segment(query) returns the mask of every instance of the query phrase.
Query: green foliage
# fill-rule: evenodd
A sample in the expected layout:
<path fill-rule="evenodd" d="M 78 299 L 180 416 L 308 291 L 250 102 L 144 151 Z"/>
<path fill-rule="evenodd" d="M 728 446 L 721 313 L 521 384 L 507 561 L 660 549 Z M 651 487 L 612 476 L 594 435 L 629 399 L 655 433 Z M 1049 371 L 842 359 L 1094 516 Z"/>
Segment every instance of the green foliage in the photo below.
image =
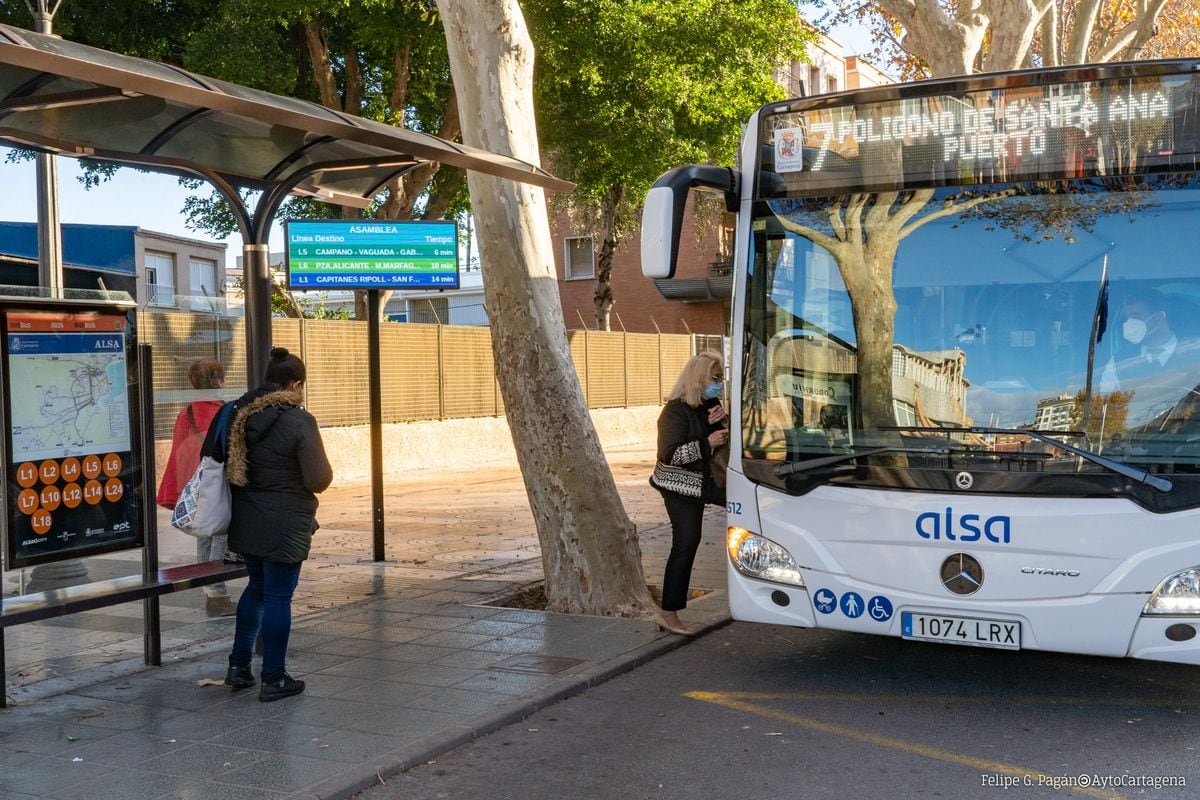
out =
<path fill-rule="evenodd" d="M 210 0 L 64 0 L 53 20 L 53 32 L 65 39 L 117 52 L 181 65 L 189 33 L 202 27 L 214 8 Z M 32 30 L 34 24 L 25 0 L 0 0 L 0 22 Z"/>
<path fill-rule="evenodd" d="M 262 3 L 251 0 L 228 0 L 220 5 L 217 15 L 192 33 L 183 52 L 183 61 L 187 68 L 196 72 L 279 94 L 289 95 L 295 93 L 301 68 L 300 53 L 278 18 L 262 13 Z M 240 15 L 240 24 L 229 24 Z"/>
<path fill-rule="evenodd" d="M 556 171 L 578 183 L 575 200 L 601 204 L 615 186 L 636 207 L 656 177 L 671 167 L 696 162 L 732 165 L 742 124 L 760 104 L 783 98 L 783 89 L 771 78 L 776 69 L 802 57 L 811 34 L 801 25 L 794 3 L 785 0 L 602 0 L 528 0 L 522 4 L 537 51 L 536 92 L 541 143 Z"/>

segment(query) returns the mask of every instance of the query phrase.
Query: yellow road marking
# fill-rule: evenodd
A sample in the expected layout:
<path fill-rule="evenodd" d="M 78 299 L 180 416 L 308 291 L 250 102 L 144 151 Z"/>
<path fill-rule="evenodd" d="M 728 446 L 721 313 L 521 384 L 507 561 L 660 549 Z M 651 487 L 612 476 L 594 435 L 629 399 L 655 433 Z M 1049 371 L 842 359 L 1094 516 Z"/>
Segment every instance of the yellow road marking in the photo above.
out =
<path fill-rule="evenodd" d="M 729 693 L 694 691 L 685 693 L 686 697 L 755 715 L 785 722 L 789 724 L 878 746 L 918 755 L 941 761 L 978 769 L 982 773 L 1002 774 L 1021 779 L 1026 777 L 1047 786 L 1060 778 L 1040 771 L 1002 762 L 989 760 L 900 739 L 878 735 L 848 727 L 836 725 L 774 709 L 758 706 L 740 699 L 743 693 Z M 1110 800 L 1126 800 L 1125 796 L 1105 789 L 1075 786 L 1060 787 L 1079 794 Z M 763 695 L 752 695 L 766 699 L 804 696 L 800 695 Z"/>
<path fill-rule="evenodd" d="M 993 705 L 999 702 L 1009 705 L 1036 705 L 1059 706 L 1081 705 L 1088 706 L 1121 706 L 1179 708 L 1200 708 L 1200 701 L 1182 701 L 1170 699 L 1115 698 L 1069 697 L 1055 696 L 1031 696 L 1008 698 L 981 695 L 965 696 L 954 696 L 938 695 L 935 699 L 941 702 L 960 704 L 980 704 Z M 858 702 L 910 702 L 923 696 L 911 694 L 902 695 L 850 693 L 777 693 L 725 692 L 715 694 L 725 697 L 750 701 L 792 700 Z"/>

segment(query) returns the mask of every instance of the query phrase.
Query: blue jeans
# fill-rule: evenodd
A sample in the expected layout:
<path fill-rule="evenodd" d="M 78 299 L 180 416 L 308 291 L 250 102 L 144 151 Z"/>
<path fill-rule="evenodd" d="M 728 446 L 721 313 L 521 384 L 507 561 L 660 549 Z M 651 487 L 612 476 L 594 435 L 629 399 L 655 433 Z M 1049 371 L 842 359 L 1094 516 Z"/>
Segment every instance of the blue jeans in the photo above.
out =
<path fill-rule="evenodd" d="M 246 556 L 245 561 L 248 573 L 248 583 L 238 603 L 236 616 L 235 639 L 229 663 L 240 666 L 250 664 L 255 641 L 261 631 L 263 642 L 262 676 L 267 679 L 284 670 L 291 622 L 291 601 L 300 576 L 301 563 L 285 564 L 264 561 Z"/>

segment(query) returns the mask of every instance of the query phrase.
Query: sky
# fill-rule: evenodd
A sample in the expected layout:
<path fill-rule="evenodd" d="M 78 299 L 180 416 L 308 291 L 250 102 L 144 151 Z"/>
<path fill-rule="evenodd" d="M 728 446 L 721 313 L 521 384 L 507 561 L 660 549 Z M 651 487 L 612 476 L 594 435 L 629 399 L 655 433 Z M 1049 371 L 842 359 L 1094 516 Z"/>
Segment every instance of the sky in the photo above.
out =
<path fill-rule="evenodd" d="M 187 228 L 182 208 L 189 192 L 179 186 L 177 177 L 163 174 L 142 173 L 131 169 L 120 169 L 112 180 L 88 191 L 77 179 L 80 173 L 76 159 L 61 157 L 58 161 L 60 215 L 62 222 L 137 226 L 144 229 L 196 239 L 212 241 L 208 235 Z M 36 170 L 33 162 L 7 163 L 8 148 L 0 148 L 0 221 L 36 221 Z M 240 235 L 227 238 L 227 264 L 232 265 L 241 252 Z M 270 246 L 273 251 L 283 249 L 282 232 L 277 224 L 271 231 Z"/>
<path fill-rule="evenodd" d="M 60 216 L 63 222 L 138 226 L 145 229 L 194 239 L 211 240 L 209 236 L 186 228 L 183 206 L 189 192 L 180 187 L 175 176 L 142 173 L 131 169 L 121 169 L 112 180 L 87 191 L 77 179 L 80 173 L 76 159 L 58 158 Z M 36 194 L 35 167 L 32 161 L 13 164 L 7 162 L 8 149 L 0 147 L 0 221 L 36 221 Z M 830 32 L 834 39 L 844 45 L 848 54 L 869 49 L 869 38 L 865 32 L 852 26 L 841 26 Z M 232 266 L 241 252 L 241 236 L 235 235 L 226 240 L 227 265 Z M 269 244 L 272 251 L 284 250 L 281 228 L 276 224 L 272 229 Z"/>

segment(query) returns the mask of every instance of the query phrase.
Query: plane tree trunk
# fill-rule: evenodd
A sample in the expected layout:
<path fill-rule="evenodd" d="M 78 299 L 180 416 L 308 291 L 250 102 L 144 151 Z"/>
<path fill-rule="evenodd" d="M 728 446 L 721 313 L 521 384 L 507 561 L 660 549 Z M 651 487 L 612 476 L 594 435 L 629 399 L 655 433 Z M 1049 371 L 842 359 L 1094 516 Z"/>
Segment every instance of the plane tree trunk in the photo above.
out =
<path fill-rule="evenodd" d="M 555 276 L 545 198 L 540 188 L 470 171 L 468 180 L 482 260 L 487 266 L 484 283 L 497 374 L 512 436 L 537 527 L 550 610 L 643 617 L 654 610 L 642 572 L 636 528 L 625 512 L 585 404 L 569 351 Z M 457 90 L 465 144 L 539 163 L 532 90 L 533 50 L 517 0 L 438 0 Z"/>

